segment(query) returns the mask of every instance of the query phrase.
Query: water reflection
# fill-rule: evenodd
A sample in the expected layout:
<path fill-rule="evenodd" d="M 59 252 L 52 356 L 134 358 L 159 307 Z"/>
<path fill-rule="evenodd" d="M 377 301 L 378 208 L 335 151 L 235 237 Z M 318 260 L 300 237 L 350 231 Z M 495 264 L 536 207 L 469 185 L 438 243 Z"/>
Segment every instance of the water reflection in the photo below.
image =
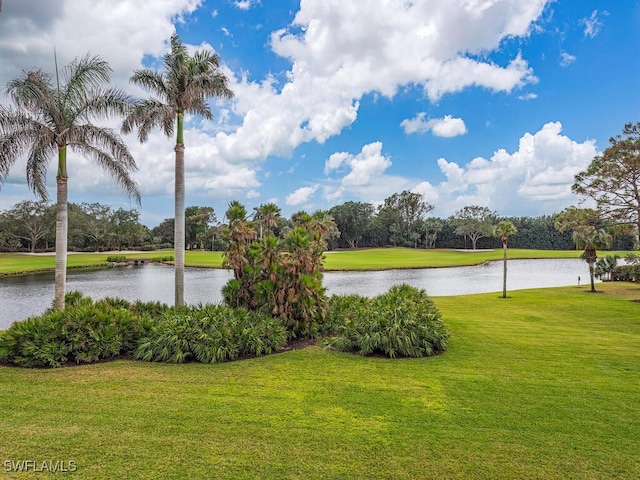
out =
<path fill-rule="evenodd" d="M 355 293 L 371 297 L 386 292 L 391 285 L 406 283 L 425 289 L 429 295 L 440 296 L 502 291 L 502 262 L 491 262 L 480 266 L 466 267 L 365 272 L 325 272 L 324 283 L 329 294 L 344 294 Z M 172 267 L 160 265 L 147 265 L 97 270 L 72 270 L 68 272 L 67 291 L 77 290 L 92 298 L 117 297 L 132 301 L 159 301 L 172 304 L 174 296 L 174 271 Z M 54 273 L 0 278 L 0 329 L 6 328 L 14 321 L 43 313 L 51 304 L 53 297 Z M 509 261 L 508 290 L 542 287 L 576 285 L 579 276 L 586 285 L 589 279 L 588 266 L 584 261 L 577 259 L 560 259 L 556 260 L 513 260 Z M 187 268 L 185 272 L 185 300 L 188 304 L 221 302 L 221 287 L 233 276 L 229 270 Z"/>

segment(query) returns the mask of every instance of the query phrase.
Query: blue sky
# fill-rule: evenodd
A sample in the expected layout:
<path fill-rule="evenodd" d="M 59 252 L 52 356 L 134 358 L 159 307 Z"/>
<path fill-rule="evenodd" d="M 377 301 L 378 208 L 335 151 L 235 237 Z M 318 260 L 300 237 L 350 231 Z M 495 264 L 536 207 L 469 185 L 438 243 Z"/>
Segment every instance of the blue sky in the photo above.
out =
<path fill-rule="evenodd" d="M 53 72 L 53 44 L 61 64 L 89 52 L 102 55 L 114 68 L 114 83 L 139 97 L 146 93 L 127 83 L 132 70 L 144 66 L 156 66 L 174 29 L 192 49 L 210 48 L 219 54 L 235 95 L 234 101 L 212 102 L 214 121 L 190 118 L 186 135 L 187 205 L 212 205 L 221 221 L 229 201 L 238 199 L 250 210 L 261 203 L 276 202 L 286 216 L 299 210 L 325 209 L 349 200 L 377 203 L 402 189 L 422 193 L 435 208 L 432 215 L 447 216 L 466 205 L 484 205 L 503 215 L 549 215 L 579 201 L 569 190 L 574 178 L 626 123 L 640 121 L 640 1 L 540 0 L 372 0 L 364 3 L 339 0 L 226 1 L 170 0 L 159 2 L 64 0 L 54 6 L 35 0 L 4 0 L 0 18 L 0 87 L 23 70 L 38 67 Z M 142 191 L 141 220 L 150 227 L 173 215 L 173 141 L 157 133 L 141 146 L 132 135 L 125 138 L 140 168 L 135 177 Z M 102 202 L 116 207 L 133 208 L 107 178 L 87 161 L 71 155 L 70 202 Z M 0 210 L 33 196 L 25 186 L 23 166 L 16 164 L 0 193 Z M 48 191 L 55 194 L 55 165 L 51 165 Z"/>

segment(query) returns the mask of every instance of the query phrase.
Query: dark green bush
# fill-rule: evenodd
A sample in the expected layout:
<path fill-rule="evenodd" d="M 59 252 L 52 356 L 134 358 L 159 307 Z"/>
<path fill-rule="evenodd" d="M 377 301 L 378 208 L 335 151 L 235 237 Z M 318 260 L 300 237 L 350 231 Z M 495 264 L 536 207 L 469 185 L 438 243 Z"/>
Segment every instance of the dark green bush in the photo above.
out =
<path fill-rule="evenodd" d="M 324 322 L 321 328 L 321 332 L 323 336 L 333 336 L 337 334 L 339 327 L 343 326 L 348 322 L 356 321 L 360 311 L 365 307 L 370 300 L 364 296 L 354 294 L 350 295 L 334 295 L 329 298 L 327 314 Z"/>
<path fill-rule="evenodd" d="M 159 361 L 177 363 L 193 360 L 203 363 L 212 363 L 221 362 L 249 355 L 262 355 L 272 353 L 283 347 L 287 339 L 286 331 L 277 319 L 255 312 L 223 306 L 208 305 L 191 308 L 170 309 L 166 311 L 145 337 L 140 340 L 134 358 L 147 361 Z"/>
<path fill-rule="evenodd" d="M 131 355 L 138 341 L 152 325 L 151 318 L 136 314 L 130 307 L 128 302 L 117 299 L 106 299 L 94 303 L 90 298 L 84 297 L 78 292 L 70 292 L 66 297 L 66 307 L 64 311 L 50 310 L 41 316 L 14 323 L 0 335 L 0 361 L 26 367 L 58 367 L 67 362 L 90 363 L 123 355 Z"/>
<path fill-rule="evenodd" d="M 127 261 L 126 260 L 126 256 L 124 255 L 108 255 L 106 259 L 107 262 L 113 262 L 118 263 Z"/>
<path fill-rule="evenodd" d="M 434 355 L 446 350 L 449 336 L 448 330 L 441 318 L 441 314 L 426 292 L 405 284 L 392 287 L 388 292 L 372 299 L 365 299 L 355 296 L 349 296 L 338 299 L 332 309 L 334 317 L 332 321 L 338 335 L 329 341 L 329 346 L 341 351 L 352 351 L 362 355 L 382 355 L 390 357 L 421 357 Z"/>
<path fill-rule="evenodd" d="M 156 302 L 130 302 L 121 299 L 107 298 L 94 302 L 78 292 L 70 292 L 66 297 L 66 310 L 49 310 L 44 315 L 13 323 L 8 329 L 0 332 L 0 363 L 29 367 L 58 367 L 68 362 L 91 363 L 124 355 L 146 360 L 180 363 L 189 360 L 205 363 L 214 363 L 251 355 L 263 355 L 275 352 L 287 344 L 287 332 L 279 320 L 258 312 L 220 306 L 172 307 Z"/>

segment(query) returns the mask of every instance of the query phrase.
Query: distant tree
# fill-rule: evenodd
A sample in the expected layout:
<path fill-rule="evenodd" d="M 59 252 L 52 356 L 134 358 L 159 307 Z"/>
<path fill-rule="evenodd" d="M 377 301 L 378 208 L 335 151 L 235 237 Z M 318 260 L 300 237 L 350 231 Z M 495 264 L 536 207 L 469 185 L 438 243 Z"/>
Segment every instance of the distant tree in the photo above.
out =
<path fill-rule="evenodd" d="M 399 192 L 385 199 L 383 204 L 379 208 L 377 214 L 380 221 L 385 225 L 389 232 L 391 242 L 395 245 L 401 245 L 417 247 L 418 241 L 422 233 L 422 223 L 425 217 L 434 207 L 424 200 L 423 195 L 407 191 Z"/>
<path fill-rule="evenodd" d="M 439 218 L 429 218 L 424 221 L 425 239 L 425 248 L 434 249 L 436 245 L 437 238 L 439 233 L 441 233 L 444 227 L 444 221 Z"/>
<path fill-rule="evenodd" d="M 203 248 L 203 244 L 211 226 L 217 221 L 214 209 L 211 207 L 203 207 L 193 206 L 187 208 L 185 211 L 185 223 L 186 243 L 189 249 L 198 248 Z"/>
<path fill-rule="evenodd" d="M 340 233 L 341 238 L 345 240 L 349 248 L 357 248 L 359 243 L 370 228 L 373 218 L 375 210 L 371 204 L 367 203 L 348 201 L 348 202 L 332 207 L 329 211 L 333 218 Z"/>
<path fill-rule="evenodd" d="M 497 215 L 486 207 L 477 206 L 473 206 L 466 206 L 456 212 L 454 216 L 454 222 L 456 226 L 455 233 L 467 237 L 471 240 L 473 250 L 477 249 L 477 241 L 481 238 L 491 236 L 494 229 L 494 223 Z"/>
<path fill-rule="evenodd" d="M 55 210 L 47 200 L 39 201 L 23 201 L 16 204 L 10 209 L 6 210 L 2 215 L 4 220 L 2 229 L 8 236 L 13 238 L 28 241 L 31 253 L 35 252 L 38 241 L 49 233 L 54 230 L 55 220 Z"/>
<path fill-rule="evenodd" d="M 47 200 L 46 173 L 51 159 L 57 156 L 57 173 L 56 177 L 57 193 L 55 292 L 54 307 L 61 310 L 65 307 L 68 220 L 67 213 L 68 180 L 67 147 L 84 157 L 92 159 L 106 171 L 128 194 L 139 202 L 139 192 L 130 175 L 136 168 L 134 160 L 121 138 L 111 129 L 94 125 L 93 121 L 125 115 L 131 107 L 131 98 L 120 90 L 102 87 L 110 81 L 111 67 L 99 57 L 86 56 L 73 61 L 58 74 L 57 67 L 55 78 L 39 70 L 29 71 L 8 83 L 6 92 L 15 107 L 0 106 L 0 184 L 4 183 L 13 164 L 24 155 L 27 159 L 27 184 L 40 199 Z"/>
<path fill-rule="evenodd" d="M 216 54 L 208 50 L 196 51 L 192 56 L 177 34 L 172 34 L 170 41 L 171 50 L 164 55 L 164 72 L 150 69 L 135 70 L 131 78 L 131 82 L 152 92 L 155 97 L 138 102 L 135 109 L 126 119 L 122 128 L 124 133 L 130 132 L 137 126 L 139 140 L 145 143 L 151 130 L 159 126 L 168 138 L 174 135 L 174 127 L 177 132 L 175 149 L 175 232 L 174 239 L 175 261 L 175 306 L 182 306 L 184 302 L 185 211 L 184 206 L 185 191 L 184 170 L 184 114 L 201 115 L 208 119 L 214 118 L 207 102 L 210 98 L 233 98 L 233 92 L 227 87 L 228 79 L 220 69 L 220 60 Z"/>
<path fill-rule="evenodd" d="M 582 257 L 589 265 L 591 292 L 596 292 L 595 283 L 595 266 L 597 259 L 597 249 L 608 248 L 611 243 L 611 236 L 604 221 L 600 212 L 594 209 L 584 209 L 578 208 L 571 206 L 556 216 L 556 228 L 561 232 L 571 230 L 573 239 L 577 248 L 583 248 L 584 250 Z"/>
<path fill-rule="evenodd" d="M 134 209 L 128 210 L 120 208 L 112 212 L 110 218 L 110 222 L 112 226 L 112 237 L 115 243 L 117 250 L 121 250 L 125 244 L 132 246 L 142 244 L 146 235 L 150 233 L 147 228 L 139 222 L 139 211 Z"/>
<path fill-rule="evenodd" d="M 100 251 L 100 246 L 105 243 L 112 232 L 113 228 L 111 221 L 112 212 L 111 207 L 97 203 L 82 203 L 80 207 L 83 213 L 80 225 L 78 226 L 81 234 L 94 242 L 96 252 Z"/>
<path fill-rule="evenodd" d="M 163 220 L 158 226 L 154 227 L 151 231 L 151 235 L 155 238 L 159 239 L 159 243 L 168 243 L 173 244 L 175 231 L 174 222 L 174 218 L 169 218 Z"/>
<path fill-rule="evenodd" d="M 499 222 L 497 226 L 494 229 L 493 235 L 501 240 L 503 248 L 503 290 L 502 297 L 507 299 L 507 244 L 509 238 L 517 233 L 517 229 L 512 222 L 505 220 Z"/>
<path fill-rule="evenodd" d="M 624 126 L 623 133 L 624 137 L 620 135 L 610 138 L 610 145 L 603 154 L 595 157 L 587 169 L 576 176 L 572 189 L 575 193 L 594 199 L 601 214 L 618 224 L 632 224 L 635 228 L 637 242 L 640 246 L 640 122 L 634 123 L 628 123 Z"/>

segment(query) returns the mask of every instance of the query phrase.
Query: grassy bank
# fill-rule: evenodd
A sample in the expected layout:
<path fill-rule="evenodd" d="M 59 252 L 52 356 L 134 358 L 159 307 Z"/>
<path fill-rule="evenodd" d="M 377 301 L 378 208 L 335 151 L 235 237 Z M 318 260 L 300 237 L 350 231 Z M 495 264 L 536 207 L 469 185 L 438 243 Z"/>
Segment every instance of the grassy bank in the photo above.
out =
<path fill-rule="evenodd" d="M 486 261 L 502 259 L 502 250 L 476 251 L 408 249 L 404 248 L 383 248 L 379 249 L 346 250 L 327 253 L 324 267 L 328 270 L 374 270 L 400 268 L 418 268 L 475 265 Z M 0 275 L 52 270 L 56 267 L 54 254 L 43 255 L 0 253 Z M 222 252 L 187 251 L 185 261 L 187 266 L 217 268 L 222 267 Z M 509 258 L 578 258 L 581 252 L 573 250 L 566 251 L 509 249 Z M 68 268 L 75 268 L 95 266 L 106 266 L 107 253 L 68 254 Z M 125 254 L 130 258 L 151 258 L 174 253 L 170 250 Z"/>
<path fill-rule="evenodd" d="M 628 479 L 640 477 L 640 416 L 640 303 L 640 285 L 603 284 L 603 294 L 588 294 L 578 287 L 513 292 L 507 300 L 492 294 L 435 298 L 452 333 L 449 350 L 442 356 L 417 360 L 362 358 L 314 347 L 261 358 L 209 366 L 197 364 L 171 365 L 125 361 L 53 370 L 0 369 L 0 451 L 4 460 L 75 461 L 76 477 L 86 479 L 127 478 L 217 478 L 222 479 L 267 478 L 415 479 L 419 478 L 542 479 Z M 40 472 L 6 474 L 7 478 L 49 478 Z"/>

